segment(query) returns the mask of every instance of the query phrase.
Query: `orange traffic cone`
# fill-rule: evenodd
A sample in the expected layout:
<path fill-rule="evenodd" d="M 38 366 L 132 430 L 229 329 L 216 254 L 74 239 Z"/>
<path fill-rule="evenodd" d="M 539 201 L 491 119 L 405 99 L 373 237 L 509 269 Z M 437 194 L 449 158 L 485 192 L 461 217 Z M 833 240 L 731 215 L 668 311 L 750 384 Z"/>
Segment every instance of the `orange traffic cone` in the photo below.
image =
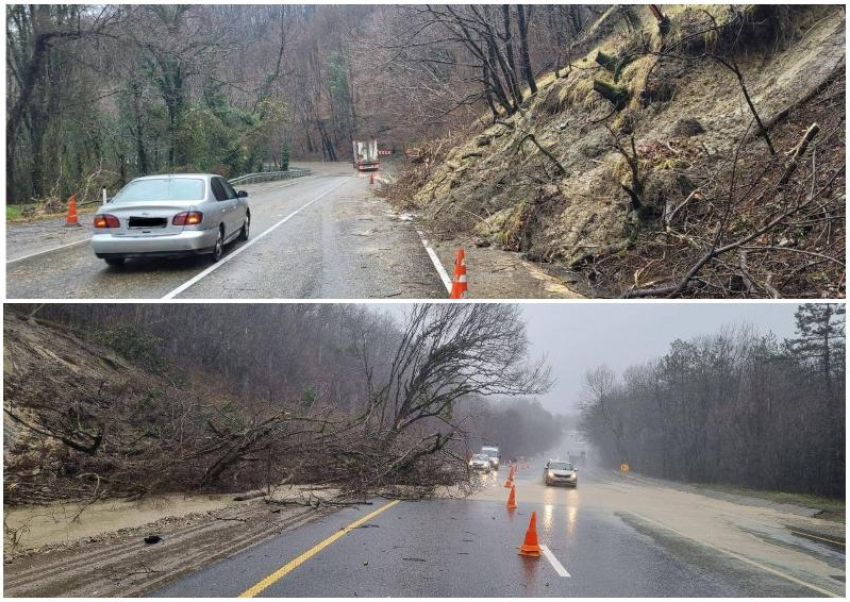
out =
<path fill-rule="evenodd" d="M 510 470 L 508 478 L 503 487 L 510 488 L 514 485 L 513 484 L 514 470 L 513 465 Z"/>
<path fill-rule="evenodd" d="M 518 508 L 517 507 L 516 501 L 515 486 L 512 485 L 507 504 L 507 508 L 510 510 Z"/>
<path fill-rule="evenodd" d="M 465 299 L 467 292 L 467 282 L 465 256 L 464 250 L 459 248 L 455 265 L 455 277 L 452 284 L 452 288 L 449 299 Z"/>
<path fill-rule="evenodd" d="M 536 512 L 532 511 L 529 526 L 523 543 L 520 548 L 519 554 L 524 556 L 537 557 L 541 556 L 541 549 L 539 545 L 536 530 Z"/>
<path fill-rule="evenodd" d="M 370 174 L 369 184 L 372 185 L 374 184 L 374 174 Z"/>
<path fill-rule="evenodd" d="M 78 216 L 76 206 L 76 195 L 71 195 L 68 202 L 68 210 L 67 214 L 65 227 L 79 227 L 80 225 L 78 220 Z"/>

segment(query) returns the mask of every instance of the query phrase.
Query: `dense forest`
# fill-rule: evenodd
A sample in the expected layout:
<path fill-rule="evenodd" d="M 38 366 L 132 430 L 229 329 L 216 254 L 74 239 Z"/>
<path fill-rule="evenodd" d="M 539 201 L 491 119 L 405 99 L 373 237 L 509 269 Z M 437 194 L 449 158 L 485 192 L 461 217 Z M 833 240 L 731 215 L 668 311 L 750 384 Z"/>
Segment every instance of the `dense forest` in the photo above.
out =
<path fill-rule="evenodd" d="M 64 198 L 72 190 L 84 197 L 103 186 L 114 187 L 137 175 L 167 171 L 205 170 L 230 176 L 262 169 L 263 165 L 287 166 L 289 158 L 348 159 L 353 137 L 379 136 L 382 145 L 398 149 L 479 117 L 488 106 L 510 114 L 518 110 L 523 88 L 534 87 L 534 77 L 563 63 L 568 43 L 603 9 L 589 6 L 504 6 L 140 5 L 56 5 L 12 5 L 7 7 L 7 199 L 11 203 Z"/>
<path fill-rule="evenodd" d="M 551 384 L 548 366 L 532 357 L 518 308 L 511 305 L 416 305 L 402 316 L 389 317 L 355 305 L 305 304 L 56 305 L 9 305 L 5 323 L 6 499 L 19 502 L 194 490 L 240 489 L 286 482 L 323 482 L 358 491 L 399 484 L 449 484 L 466 478 L 466 457 L 485 443 L 501 443 L 506 453 L 540 453 L 559 442 L 563 421 L 525 398 L 547 391 Z"/>
<path fill-rule="evenodd" d="M 766 489 L 810 493 L 842 498 L 845 492 L 845 306 L 834 304 L 801 305 L 796 314 L 796 337 L 781 341 L 771 334 L 760 334 L 744 327 L 686 341 L 676 340 L 667 354 L 646 364 L 631 367 L 619 377 L 603 366 L 588 373 L 586 380 L 588 398 L 583 408 L 583 429 L 609 467 L 625 462 L 642 474 L 690 482 L 727 484 Z"/>

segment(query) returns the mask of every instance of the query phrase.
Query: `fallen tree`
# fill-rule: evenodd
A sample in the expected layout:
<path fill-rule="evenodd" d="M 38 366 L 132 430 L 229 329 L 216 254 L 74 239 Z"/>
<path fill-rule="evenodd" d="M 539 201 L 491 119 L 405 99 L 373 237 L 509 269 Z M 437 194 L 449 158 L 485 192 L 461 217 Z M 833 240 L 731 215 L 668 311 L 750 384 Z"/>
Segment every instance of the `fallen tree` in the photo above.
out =
<path fill-rule="evenodd" d="M 38 321 L 39 308 L 10 309 L 4 319 L 7 348 L 14 351 L 15 362 L 6 366 L 4 411 L 9 432 L 4 483 L 7 503 L 43 503 L 54 499 L 79 500 L 142 496 L 166 492 L 271 490 L 282 484 L 322 484 L 346 496 L 362 497 L 392 487 L 405 487 L 421 496 L 438 485 L 450 485 L 466 479 L 465 444 L 469 414 L 456 415 L 456 406 L 466 398 L 522 396 L 546 391 L 551 384 L 546 364 L 529 361 L 523 323 L 513 305 L 415 305 L 387 344 L 385 337 L 370 344 L 368 336 L 348 351 L 360 357 L 367 387 L 359 404 L 343 407 L 330 394 L 260 400 L 246 399 L 227 393 L 227 383 L 199 384 L 215 377 L 209 373 L 188 381 L 183 370 L 173 370 L 155 358 L 155 342 L 133 332 L 133 346 L 104 337 L 120 348 L 141 351 L 134 362 L 99 344 L 85 341 L 60 326 Z M 62 358 L 74 358 L 74 369 Z"/>

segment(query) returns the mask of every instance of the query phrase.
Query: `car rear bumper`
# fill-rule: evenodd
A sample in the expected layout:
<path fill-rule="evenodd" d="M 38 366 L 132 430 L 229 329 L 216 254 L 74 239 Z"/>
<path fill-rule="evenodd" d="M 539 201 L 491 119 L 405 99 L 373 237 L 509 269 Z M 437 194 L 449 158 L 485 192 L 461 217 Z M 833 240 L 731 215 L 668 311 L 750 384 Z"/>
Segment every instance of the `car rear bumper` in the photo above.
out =
<path fill-rule="evenodd" d="M 151 236 L 118 236 L 107 233 L 97 233 L 92 238 L 92 248 L 97 257 L 101 258 L 118 257 L 169 256 L 192 255 L 210 253 L 214 248 L 217 235 L 217 229 L 212 228 L 203 230 L 186 230 L 173 235 Z"/>

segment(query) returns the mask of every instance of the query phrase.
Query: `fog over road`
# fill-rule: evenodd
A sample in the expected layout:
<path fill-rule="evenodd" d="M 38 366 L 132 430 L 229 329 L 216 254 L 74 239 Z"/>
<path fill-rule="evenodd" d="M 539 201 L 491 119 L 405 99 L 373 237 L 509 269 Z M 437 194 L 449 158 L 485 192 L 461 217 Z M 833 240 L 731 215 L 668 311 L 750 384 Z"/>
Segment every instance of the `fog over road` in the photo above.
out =
<path fill-rule="evenodd" d="M 772 597 L 843 596 L 845 556 L 842 544 L 801 537 L 790 531 L 818 521 L 778 509 L 738 504 L 599 469 L 581 469 L 578 489 L 547 488 L 541 483 L 543 460 L 537 459 L 517 475 L 518 510 L 510 513 L 505 507 L 507 469 L 482 477 L 482 488 L 470 498 L 390 502 L 377 498 L 372 505 L 347 508 L 325 518 L 280 535 L 173 582 L 151 593 L 155 596 L 363 596 L 483 596 L 597 597 L 601 596 Z M 518 556 L 531 511 L 536 511 L 540 543 L 549 547 L 554 560 Z"/>
<path fill-rule="evenodd" d="M 252 218 L 251 241 L 229 245 L 222 262 L 206 275 L 202 275 L 212 265 L 208 257 L 130 261 L 122 268 L 111 268 L 95 256 L 87 243 L 7 264 L 7 297 L 17 299 L 42 298 L 227 298 L 262 299 L 311 298 L 446 298 L 446 290 L 411 222 L 399 221 L 388 205 L 372 196 L 368 176 L 359 175 L 347 164 L 316 165 L 313 176 L 292 181 L 267 183 L 240 187 L 248 191 Z"/>

